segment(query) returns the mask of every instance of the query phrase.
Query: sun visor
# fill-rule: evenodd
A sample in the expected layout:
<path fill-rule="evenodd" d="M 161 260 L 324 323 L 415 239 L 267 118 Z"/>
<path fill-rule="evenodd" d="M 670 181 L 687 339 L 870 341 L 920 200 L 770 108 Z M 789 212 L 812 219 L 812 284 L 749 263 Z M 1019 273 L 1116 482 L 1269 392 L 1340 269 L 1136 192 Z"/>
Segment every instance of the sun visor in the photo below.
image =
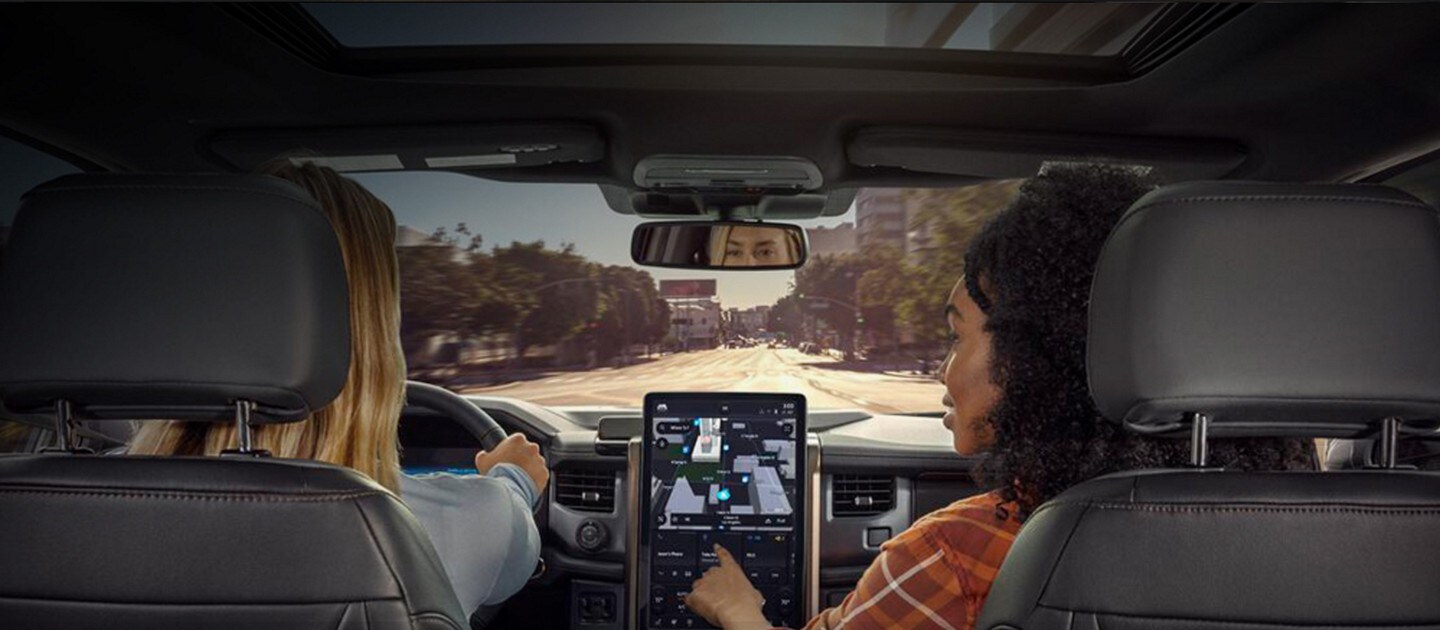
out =
<path fill-rule="evenodd" d="M 1220 178 L 1234 171 L 1247 158 L 1243 147 L 1224 141 L 1048 134 L 1010 133 L 918 127 L 871 127 L 859 131 L 847 145 L 847 157 L 852 164 L 865 167 L 890 167 L 919 172 L 961 175 L 1000 179 L 1035 175 L 1045 162 L 1066 161 L 1103 162 L 1151 166 L 1165 182 Z"/>
<path fill-rule="evenodd" d="M 263 162 L 280 156 L 298 162 L 311 162 L 346 172 L 401 170 L 434 170 L 457 171 L 532 167 L 560 163 L 587 163 L 600 161 L 605 155 L 605 140 L 597 128 L 583 123 L 520 123 L 520 124 L 335 129 L 239 130 L 218 133 L 209 141 L 209 149 L 238 170 L 253 170 Z"/>

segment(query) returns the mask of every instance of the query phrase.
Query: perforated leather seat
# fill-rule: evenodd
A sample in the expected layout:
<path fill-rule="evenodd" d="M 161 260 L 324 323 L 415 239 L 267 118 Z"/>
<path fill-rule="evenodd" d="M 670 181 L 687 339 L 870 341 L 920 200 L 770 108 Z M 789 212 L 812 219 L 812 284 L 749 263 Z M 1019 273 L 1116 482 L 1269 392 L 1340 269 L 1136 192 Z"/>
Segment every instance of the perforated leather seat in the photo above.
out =
<path fill-rule="evenodd" d="M 1153 192 L 1130 209 L 1105 245 L 1092 290 L 1087 357 L 1091 392 L 1103 415 L 1137 432 L 1185 437 L 1280 435 L 1357 438 L 1440 417 L 1440 221 L 1433 209 L 1398 191 L 1366 186 L 1321 186 L 1220 182 L 1179 185 Z M 977 627 L 991 629 L 1109 629 L 1440 628 L 1440 553 L 1440 475 L 1391 469 L 1324 473 L 1236 473 L 1207 469 L 1120 473 L 1081 484 L 1037 509 L 1021 530 L 993 586 Z"/>
<path fill-rule="evenodd" d="M 9 409 L 30 414 L 69 407 L 77 419 L 181 418 L 199 421 L 235 421 L 242 402 L 254 423 L 297 421 L 332 400 L 343 384 L 349 361 L 348 294 L 336 236 L 316 204 L 299 187 L 274 178 L 244 175 L 184 176 L 85 175 L 62 178 L 26 194 L 0 268 L 0 397 Z M 0 456 L 0 628 L 346 628 L 464 628 L 468 625 L 428 537 L 404 505 L 391 493 L 353 470 L 315 462 L 252 457 L 176 458 L 49 454 Z"/>

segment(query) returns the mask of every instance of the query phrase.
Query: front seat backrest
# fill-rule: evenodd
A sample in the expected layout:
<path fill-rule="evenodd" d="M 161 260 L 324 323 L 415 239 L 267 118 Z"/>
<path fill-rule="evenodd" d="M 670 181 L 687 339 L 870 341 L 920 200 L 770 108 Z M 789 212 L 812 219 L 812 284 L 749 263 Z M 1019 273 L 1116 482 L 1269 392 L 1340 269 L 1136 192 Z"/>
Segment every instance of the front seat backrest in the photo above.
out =
<path fill-rule="evenodd" d="M 76 175 L 43 184 L 24 196 L 0 269 L 0 400 L 13 412 L 69 414 L 76 420 L 166 418 L 258 424 L 300 420 L 334 399 L 349 369 L 348 289 L 337 238 L 317 203 L 291 182 L 259 175 Z M 417 521 L 394 495 L 354 470 L 316 462 L 241 455 L 215 458 L 104 456 L 60 452 L 0 457 L 0 628 L 448 628 L 466 628 L 463 614 L 433 548 Z"/>
<path fill-rule="evenodd" d="M 1369 186 L 1210 182 L 1171 186 L 1142 197 L 1121 219 L 1102 251 L 1091 293 L 1087 363 L 1092 396 L 1104 416 L 1144 435 L 1188 437 L 1198 445 L 1216 436 L 1373 437 L 1392 417 L 1415 425 L 1440 417 L 1440 220 L 1435 210 L 1396 190 Z M 1440 628 L 1440 568 L 1434 542 L 1440 539 L 1440 476 L 1396 469 L 1337 472 L 1240 473 L 1198 468 L 1119 473 L 1077 485 L 1036 510 L 1026 522 L 1001 568 L 978 623 L 978 628 L 1097 629 Z"/>

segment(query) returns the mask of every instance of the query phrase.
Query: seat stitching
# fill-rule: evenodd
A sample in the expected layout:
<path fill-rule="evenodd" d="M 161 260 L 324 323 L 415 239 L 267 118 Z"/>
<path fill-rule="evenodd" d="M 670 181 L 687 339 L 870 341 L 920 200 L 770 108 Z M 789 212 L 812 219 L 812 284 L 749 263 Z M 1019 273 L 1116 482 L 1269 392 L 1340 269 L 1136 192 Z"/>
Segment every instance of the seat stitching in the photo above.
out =
<path fill-rule="evenodd" d="M 267 607 L 286 606 L 296 607 L 307 606 L 320 606 L 342 604 L 354 604 L 355 600 L 346 599 L 342 600 L 291 601 L 199 602 L 147 601 L 122 601 L 91 599 L 73 599 L 60 597 L 0 595 L 0 601 L 27 601 L 75 604 L 90 604 L 102 606 L 158 606 L 181 607 L 244 607 L 263 606 Z M 372 601 L 400 601 L 399 597 L 377 597 Z"/>
<path fill-rule="evenodd" d="M 357 510 L 369 534 L 369 538 L 377 554 L 381 559 L 395 584 L 408 613 L 411 607 L 411 601 L 401 580 L 391 561 L 384 552 L 379 543 L 379 538 L 361 502 L 357 500 L 352 503 Z"/>
<path fill-rule="evenodd" d="M 347 617 L 349 612 L 353 606 L 353 602 L 348 602 L 345 606 L 341 608 L 339 617 L 334 625 L 335 630 L 341 630 L 342 625 Z"/>
<path fill-rule="evenodd" d="M 1360 623 L 1326 624 L 1309 622 L 1302 624 L 1295 624 L 1280 622 L 1199 618 L 1133 614 L 1084 610 L 1072 611 L 1092 616 L 1098 629 L 1101 616 L 1161 621 L 1198 622 L 1210 624 L 1266 626 L 1281 628 L 1345 628 L 1366 627 L 1389 628 L 1435 628 L 1435 623 L 1403 624 L 1381 622 L 1371 623 Z M 1037 608 L 1058 611 L 1063 611 L 1064 609 L 1037 604 Z"/>
<path fill-rule="evenodd" d="M 1050 584 L 1063 561 L 1066 550 L 1076 534 L 1091 506 L 1084 504 L 1081 514 L 1077 516 L 1064 541 L 1055 555 L 1054 561 L 1046 575 L 1037 596 L 1037 601 L 1043 602 Z"/>
<path fill-rule="evenodd" d="M 1216 195 L 1162 199 L 1139 207 L 1142 208 L 1155 207 L 1173 203 L 1212 202 L 1225 201 L 1313 201 L 1371 203 L 1397 205 L 1429 210 L 1434 210 L 1427 205 L 1409 200 L 1340 195 Z"/>
<path fill-rule="evenodd" d="M 121 491 L 16 489 L 0 488 L 0 494 L 89 496 L 107 498 L 147 498 L 210 501 L 275 502 L 295 502 L 300 503 L 341 501 L 386 494 L 378 490 L 332 493 L 316 495 L 239 494 L 207 494 L 190 492 L 144 491 Z"/>
<path fill-rule="evenodd" d="M 1390 204 L 1428 211 L 1433 214 L 1435 210 L 1424 204 L 1411 201 L 1401 200 L 1343 196 L 1291 195 L 1263 196 L 1254 195 L 1242 196 L 1210 196 L 1164 199 L 1142 205 L 1134 206 L 1125 214 L 1111 231 L 1102 250 L 1102 263 L 1104 256 L 1103 252 L 1108 251 L 1110 242 L 1121 232 L 1121 228 L 1137 217 L 1154 208 L 1170 204 L 1217 201 L 1335 201 Z"/>
<path fill-rule="evenodd" d="M 443 622 L 448 626 L 457 630 L 460 630 L 460 626 L 456 625 L 454 621 L 448 617 L 442 614 L 433 612 L 425 612 L 411 615 L 412 621 L 428 619 L 437 619 Z"/>
<path fill-rule="evenodd" d="M 21 385 L 58 385 L 95 384 L 115 385 L 132 384 L 138 386 L 184 385 L 221 386 L 230 387 L 246 387 L 267 390 L 274 390 L 292 394 L 305 399 L 299 390 L 289 387 L 233 381 L 187 380 L 166 379 L 162 380 L 110 379 L 87 378 L 77 379 L 61 379 L 47 378 L 45 379 L 11 380 L 5 382 L 8 386 Z"/>
<path fill-rule="evenodd" d="M 1263 512 L 1280 513 L 1345 513 L 1401 515 L 1431 515 L 1440 514 L 1440 506 L 1427 507 L 1417 506 L 1394 506 L 1324 505 L 1253 504 L 1239 505 L 1204 505 L 1161 503 L 1142 503 L 1138 504 L 1082 501 L 1084 502 L 1067 502 L 1061 504 L 1094 507 L 1099 509 L 1158 512 L 1174 512 L 1259 513 Z"/>
<path fill-rule="evenodd" d="M 159 185 L 72 185 L 35 189 L 28 192 L 25 196 L 30 196 L 43 193 L 49 193 L 94 190 L 159 190 L 192 191 L 198 190 L 236 192 L 277 197 L 316 209 L 321 209 L 315 202 L 281 192 L 239 187 L 219 186 Z"/>
<path fill-rule="evenodd" d="M 1263 395 L 1235 395 L 1213 394 L 1197 394 L 1199 395 L 1169 396 L 1145 398 L 1144 402 L 1160 401 L 1165 402 L 1180 402 L 1192 400 L 1246 400 L 1311 401 L 1326 403 L 1358 402 L 1365 403 L 1396 403 L 1409 404 L 1417 402 L 1427 403 L 1436 402 L 1440 399 L 1430 398 L 1421 399 L 1381 397 L 1329 397 L 1307 396 Z M 1364 421 L 1355 421 L 1359 423 Z"/>

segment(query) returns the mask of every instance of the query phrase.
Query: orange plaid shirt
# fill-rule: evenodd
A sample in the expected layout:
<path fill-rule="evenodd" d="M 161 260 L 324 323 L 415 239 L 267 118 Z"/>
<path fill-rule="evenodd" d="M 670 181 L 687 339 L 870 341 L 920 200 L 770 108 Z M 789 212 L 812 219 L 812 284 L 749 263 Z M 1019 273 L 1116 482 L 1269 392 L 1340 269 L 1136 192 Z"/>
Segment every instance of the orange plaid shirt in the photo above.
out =
<path fill-rule="evenodd" d="M 972 629 L 1000 566 L 1021 525 L 1014 517 L 1014 507 L 1009 505 L 1011 518 L 997 519 L 996 507 L 1003 503 L 996 491 L 963 499 L 923 517 L 900 535 L 886 542 L 851 594 L 840 605 L 823 611 L 808 623 L 805 630 L 860 630 L 876 628 L 921 628 Z"/>

